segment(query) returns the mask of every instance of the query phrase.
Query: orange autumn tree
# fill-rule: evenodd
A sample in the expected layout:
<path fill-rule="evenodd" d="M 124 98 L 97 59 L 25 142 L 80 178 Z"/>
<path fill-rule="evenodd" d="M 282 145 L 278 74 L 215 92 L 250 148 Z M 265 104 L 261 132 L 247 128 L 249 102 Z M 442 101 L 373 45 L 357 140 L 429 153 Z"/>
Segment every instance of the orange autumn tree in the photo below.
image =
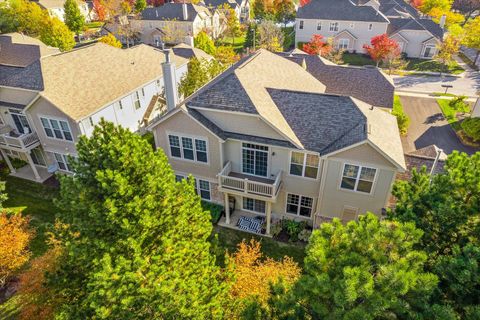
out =
<path fill-rule="evenodd" d="M 0 213 L 0 288 L 4 286 L 9 278 L 9 277 L 29 260 L 31 254 L 28 248 L 29 243 L 33 236 L 33 231 L 29 229 L 29 219 L 18 214 L 7 215 L 6 211 L 5 212 Z"/>
<path fill-rule="evenodd" d="M 386 34 L 376 36 L 372 37 L 371 41 L 371 45 L 364 45 L 363 47 L 374 61 L 376 62 L 377 68 L 381 61 L 384 61 L 388 59 L 392 59 L 401 55 L 400 49 L 398 43 L 394 40 L 389 38 Z"/>
<path fill-rule="evenodd" d="M 332 46 L 327 42 L 323 40 L 323 36 L 318 34 L 314 34 L 310 41 L 310 42 L 303 44 L 302 50 L 311 55 L 319 55 L 324 56 L 329 54 L 332 50 Z"/>
<path fill-rule="evenodd" d="M 271 289 L 271 285 L 277 283 L 281 280 L 283 285 L 288 288 L 291 285 L 299 278 L 301 269 L 295 261 L 291 257 L 285 256 L 281 261 L 277 261 L 270 258 L 264 258 L 261 252 L 261 244 L 252 238 L 248 244 L 244 241 L 239 244 L 236 252 L 232 255 L 227 254 L 227 267 L 233 276 L 233 278 L 230 289 L 230 298 L 234 301 L 245 301 L 249 298 L 253 298 L 262 305 L 265 306 L 270 296 Z M 234 312 L 240 312 L 238 309 Z"/>

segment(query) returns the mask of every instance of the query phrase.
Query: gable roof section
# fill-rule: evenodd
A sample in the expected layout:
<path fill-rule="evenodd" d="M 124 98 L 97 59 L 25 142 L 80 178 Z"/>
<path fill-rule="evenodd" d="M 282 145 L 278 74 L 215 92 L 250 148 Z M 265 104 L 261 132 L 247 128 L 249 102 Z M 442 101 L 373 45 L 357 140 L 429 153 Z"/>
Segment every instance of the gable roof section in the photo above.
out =
<path fill-rule="evenodd" d="M 334 38 L 336 38 L 343 34 L 347 34 L 348 35 L 354 39 L 359 39 L 349 31 L 345 29 L 341 31 L 334 36 Z"/>
<path fill-rule="evenodd" d="M 290 54 L 285 56 L 286 58 L 296 62 L 301 65 L 305 62 L 308 72 L 310 73 L 321 82 L 326 85 L 326 93 L 337 94 L 351 96 L 375 106 L 389 108 L 393 108 L 394 85 L 392 80 L 380 70 L 376 68 L 348 66 L 339 66 L 328 60 L 315 55 L 299 54 Z"/>
<path fill-rule="evenodd" d="M 333 20 L 356 21 L 379 22 L 383 22 L 387 23 L 388 19 L 381 13 L 371 6 L 358 6 L 348 0 L 312 0 L 306 5 L 297 9 L 297 18 L 302 19 L 318 19 Z"/>
<path fill-rule="evenodd" d="M 141 13 L 141 18 L 144 20 L 165 20 L 188 21 L 193 22 L 199 13 L 203 13 L 207 15 L 211 15 L 208 8 L 199 5 L 195 5 L 190 3 L 186 4 L 188 16 L 187 19 L 184 19 L 183 14 L 183 3 L 167 3 L 159 7 L 151 7 L 144 9 Z"/>
<path fill-rule="evenodd" d="M 440 27 L 440 26 L 431 20 L 427 19 L 398 18 L 390 18 L 390 23 L 387 29 L 387 34 L 390 36 L 395 34 L 403 30 L 426 31 L 432 34 L 436 39 L 442 39 L 444 31 Z"/>
<path fill-rule="evenodd" d="M 419 17 L 418 11 L 412 6 L 406 2 L 402 0 L 399 1 L 395 0 L 378 0 L 380 4 L 379 10 L 388 17 L 393 17 L 404 16 L 408 15 L 415 18 Z"/>
<path fill-rule="evenodd" d="M 42 57 L 58 53 L 60 52 L 58 48 L 48 46 L 36 38 L 29 37 L 19 33 L 12 33 L 0 35 L 0 65 L 16 67 L 25 67 Z"/>
<path fill-rule="evenodd" d="M 198 48 L 192 47 L 186 44 L 182 43 L 179 44 L 171 48 L 175 55 L 188 59 L 192 59 L 190 58 L 195 57 L 198 59 L 204 59 L 208 61 L 212 60 L 213 58 L 212 56 L 208 54 L 204 51 Z"/>
<path fill-rule="evenodd" d="M 196 106 L 230 111 L 257 114 L 267 123 L 300 148 L 303 146 L 278 109 L 268 93 L 267 88 L 285 89 L 321 93 L 325 91 L 325 86 L 306 71 L 300 66 L 271 52 L 262 49 L 251 56 L 244 59 L 202 88 L 187 101 L 187 106 L 192 107 Z"/>

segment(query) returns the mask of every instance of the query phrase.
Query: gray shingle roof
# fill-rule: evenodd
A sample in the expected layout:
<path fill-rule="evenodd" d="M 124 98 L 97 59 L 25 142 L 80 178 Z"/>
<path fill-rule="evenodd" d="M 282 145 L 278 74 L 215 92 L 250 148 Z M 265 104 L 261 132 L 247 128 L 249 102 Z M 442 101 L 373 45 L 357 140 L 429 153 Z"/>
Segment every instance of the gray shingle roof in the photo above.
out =
<path fill-rule="evenodd" d="M 395 0 L 378 0 L 380 4 L 380 11 L 388 17 L 393 16 L 398 16 L 399 13 L 408 14 L 412 16 L 413 17 L 418 17 L 418 13 L 416 9 L 412 6 L 406 2 L 402 0 L 399 1 Z"/>
<path fill-rule="evenodd" d="M 39 59 L 37 61 L 24 68 L 18 67 L 13 67 L 0 65 L 0 85 L 4 86 L 21 88 L 31 90 L 35 90 L 42 91 L 44 88 L 44 83 L 42 74 L 41 65 Z"/>
<path fill-rule="evenodd" d="M 313 0 L 306 5 L 298 8 L 297 14 L 297 18 L 302 19 L 320 19 L 335 20 L 358 21 L 385 22 L 389 22 L 386 18 L 371 6 L 357 6 L 348 0 Z"/>
<path fill-rule="evenodd" d="M 419 31 L 422 30 L 426 30 L 430 32 L 434 36 L 439 39 L 442 39 L 444 31 L 440 27 L 440 26 L 433 21 L 429 19 L 424 19 L 402 18 L 390 18 L 390 23 L 387 30 L 387 34 L 391 35 L 398 32 L 402 30 L 415 30 Z"/>
<path fill-rule="evenodd" d="M 350 97 L 315 93 L 309 93 L 277 89 L 268 89 L 269 94 L 295 133 L 306 149 L 318 152 L 324 154 L 332 152 L 353 144 L 367 139 L 367 135 L 366 128 L 367 120 L 365 116 L 358 108 Z"/>
<path fill-rule="evenodd" d="M 186 4 L 188 16 L 186 20 L 184 19 L 183 14 L 183 8 L 182 10 L 183 3 L 167 3 L 159 7 L 151 7 L 147 8 L 141 12 L 141 18 L 145 20 L 166 20 L 189 21 L 194 21 L 197 16 L 200 12 L 205 12 L 206 14 L 210 14 L 207 8 L 197 5 L 189 4 L 191 3 Z"/>
<path fill-rule="evenodd" d="M 234 0 L 204 0 L 205 6 L 211 8 L 209 7 L 216 8 L 223 7 L 223 5 L 227 5 L 231 8 L 235 9 L 235 8 L 240 5 Z"/>
<path fill-rule="evenodd" d="M 324 59 L 314 55 L 298 54 L 286 55 L 285 57 L 302 65 L 304 59 L 308 71 L 321 82 L 326 85 L 326 93 L 352 96 L 369 104 L 380 107 L 389 108 L 393 107 L 394 86 L 391 80 L 377 68 L 342 66 L 337 65 L 324 60 Z"/>

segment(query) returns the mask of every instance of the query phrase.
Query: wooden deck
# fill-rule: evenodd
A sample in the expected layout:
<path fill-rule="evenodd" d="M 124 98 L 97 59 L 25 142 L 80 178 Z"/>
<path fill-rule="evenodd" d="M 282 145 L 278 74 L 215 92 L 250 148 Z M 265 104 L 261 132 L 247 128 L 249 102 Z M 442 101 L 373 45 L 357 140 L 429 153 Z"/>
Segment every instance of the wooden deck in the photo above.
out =
<path fill-rule="evenodd" d="M 247 179 L 251 181 L 258 182 L 266 184 L 274 184 L 275 182 L 275 180 L 262 177 L 254 176 L 249 175 L 236 172 L 230 172 L 228 175 L 228 176 L 236 178 L 245 179 Z"/>

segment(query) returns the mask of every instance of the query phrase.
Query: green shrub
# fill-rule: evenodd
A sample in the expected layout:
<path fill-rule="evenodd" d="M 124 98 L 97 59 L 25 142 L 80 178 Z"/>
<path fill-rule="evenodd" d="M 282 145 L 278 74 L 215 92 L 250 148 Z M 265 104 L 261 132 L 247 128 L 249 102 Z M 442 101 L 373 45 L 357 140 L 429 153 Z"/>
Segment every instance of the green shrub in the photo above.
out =
<path fill-rule="evenodd" d="M 468 118 L 464 120 L 461 124 L 462 129 L 464 130 L 465 134 L 471 138 L 475 141 L 480 141 L 480 117 L 475 117 L 477 118 Z"/>
<path fill-rule="evenodd" d="M 212 223 L 215 224 L 220 220 L 221 214 L 224 209 L 224 207 L 218 204 L 213 203 L 201 200 L 203 210 L 208 211 L 210 212 L 211 216 Z"/>
<path fill-rule="evenodd" d="M 453 110 L 464 113 L 467 112 L 469 112 L 470 108 L 468 104 L 465 101 L 467 97 L 462 95 L 461 96 L 457 96 L 451 100 L 450 99 L 449 105 Z"/>
<path fill-rule="evenodd" d="M 273 237 L 277 237 L 280 233 L 282 230 L 282 226 L 281 222 L 276 222 L 278 223 L 275 223 L 271 226 L 270 233 Z"/>
<path fill-rule="evenodd" d="M 298 238 L 300 240 L 306 242 L 308 241 L 312 233 L 312 231 L 307 229 L 304 229 L 299 233 Z"/>
<path fill-rule="evenodd" d="M 306 225 L 306 223 L 302 221 L 303 222 L 298 222 L 293 220 L 285 219 L 284 219 L 282 223 L 282 229 L 286 231 L 290 238 L 289 240 L 292 241 L 298 241 L 300 232 L 305 229 Z"/>
<path fill-rule="evenodd" d="M 397 123 L 401 134 L 404 135 L 407 133 L 409 125 L 410 125 L 410 119 L 406 113 L 404 111 L 399 96 L 394 95 L 394 103 L 392 113 L 397 119 Z"/>

